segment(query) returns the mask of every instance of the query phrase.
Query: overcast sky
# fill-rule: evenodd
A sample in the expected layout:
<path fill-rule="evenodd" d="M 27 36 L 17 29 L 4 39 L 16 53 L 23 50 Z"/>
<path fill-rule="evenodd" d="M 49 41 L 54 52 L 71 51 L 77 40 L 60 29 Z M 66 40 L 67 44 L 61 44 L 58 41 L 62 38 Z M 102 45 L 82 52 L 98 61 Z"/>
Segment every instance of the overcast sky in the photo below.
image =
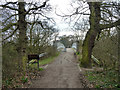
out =
<path fill-rule="evenodd" d="M 75 6 L 74 7 L 74 8 L 79 6 L 77 5 L 79 4 L 74 3 L 74 4 L 71 2 L 74 1 L 76 0 L 50 0 L 50 3 L 53 7 L 53 9 L 56 8 L 56 11 L 57 13 L 62 15 L 62 13 L 65 14 L 70 14 L 70 12 L 73 13 L 74 11 L 73 12 L 73 7 L 70 6 L 71 3 Z M 60 31 L 60 35 L 68 35 L 72 34 L 72 35 L 76 33 L 77 32 L 72 31 L 72 30 L 68 23 L 65 22 L 62 18 L 62 17 L 56 15 L 54 10 L 51 15 L 53 15 L 51 16 L 55 19 L 57 26 L 58 29 L 59 27 Z M 87 19 L 85 18 L 89 19 L 89 15 L 87 16 L 83 15 L 82 14 L 80 18 L 79 18 L 82 23 L 82 19 L 84 18 Z M 88 4 L 86 3 L 88 2 L 85 2 L 81 4 L 84 6 L 80 8 L 82 9 L 84 7 L 88 7 L 89 8 Z M 119 2 L 120 0 L 102 0 L 103 1 L 109 2 L 116 1 L 114 2 Z M 84 32 L 79 31 L 79 35 Z M 88 9 L 87 12 L 88 13 L 90 13 Z M 96 0 L 92 0 L 90 1 L 94 1 Z M 71 21 L 73 22 L 76 20 Z M 84 36 L 86 33 L 85 31 Z M 99 0 L 97 0 L 99 1 L 101 1 Z"/>
<path fill-rule="evenodd" d="M 70 7 L 71 9 L 70 4 L 72 1 L 73 0 L 50 0 L 50 3 L 53 7 L 53 11 L 51 15 L 53 15 L 50 17 L 53 17 L 56 23 L 58 29 L 60 30 L 59 34 L 62 35 L 68 35 L 72 34 L 73 36 L 74 32 L 72 31 L 71 30 L 71 29 L 68 23 L 66 23 L 62 17 L 56 15 L 54 10 L 55 10 L 56 7 L 56 11 L 57 13 L 62 15 L 62 13 L 67 14 L 71 13 L 70 12 Z"/>
<path fill-rule="evenodd" d="M 70 31 L 71 29 L 68 23 L 65 22 L 62 18 L 62 17 L 56 15 L 55 13 L 55 9 L 56 7 L 56 12 L 59 14 L 65 13 L 63 14 L 69 14 L 70 10 L 72 10 L 72 7 L 71 9 L 70 4 L 72 0 L 49 0 L 48 4 L 49 2 L 52 6 L 53 10 L 49 15 L 49 17 L 51 17 L 55 20 L 56 24 L 56 29 L 57 27 L 60 31 L 60 35 L 67 35 L 74 34 L 74 32 Z M 3 2 L 3 3 L 7 1 L 8 2 L 15 2 L 19 0 L 2 0 L 1 2 Z M 36 2 L 42 2 L 40 1 L 44 2 L 46 0 L 34 0 L 35 3 Z M 23 1 L 29 2 L 34 1 L 32 0 L 25 0 Z M 21 1 L 23 0 L 20 0 Z"/>
<path fill-rule="evenodd" d="M 49 0 L 49 2 L 52 6 L 53 10 L 49 15 L 51 17 L 55 20 L 56 24 L 56 29 L 57 27 L 60 31 L 60 35 L 68 35 L 72 34 L 73 36 L 74 33 L 68 23 L 65 22 L 62 18 L 62 17 L 56 15 L 55 13 L 55 9 L 56 7 L 56 12 L 61 15 L 64 13 L 65 14 L 69 14 L 73 12 L 73 9 L 70 5 L 72 1 L 75 1 L 73 0 Z M 3 2 L 6 1 L 10 1 L 14 2 L 15 1 L 19 1 L 17 0 L 2 0 Z M 42 1 L 43 2 L 46 0 L 35 0 L 33 1 L 37 2 L 35 1 L 40 2 Z M 78 4 L 75 4 L 72 6 L 77 7 L 78 7 Z M 23 0 L 28 2 L 32 1 L 34 0 L 32 0 Z M 82 22 L 82 18 L 86 16 L 81 16 L 80 19 Z M 88 16 L 85 17 L 88 18 Z M 87 5 L 86 3 L 85 5 Z M 72 21 L 74 21 L 73 19 Z"/>
<path fill-rule="evenodd" d="M 59 36 L 66 35 L 72 35 L 76 34 L 84 37 L 86 33 L 87 32 L 77 31 L 76 29 L 76 32 L 71 29 L 72 27 L 68 25 L 70 24 L 66 23 L 62 17 L 56 15 L 55 12 L 55 7 L 56 9 L 57 14 L 63 15 L 64 14 L 68 14 L 66 15 L 73 13 L 74 11 L 73 7 L 70 6 L 71 2 L 73 4 L 74 8 L 79 6 L 77 5 L 79 4 L 73 3 L 72 2 L 76 0 L 49 0 L 50 5 L 52 6 L 53 10 L 52 12 L 48 14 L 49 16 L 49 17 L 53 18 L 56 23 L 56 26 L 55 26 L 59 31 Z M 79 21 L 80 19 L 79 24 L 82 23 L 80 24 L 84 23 L 82 21 L 83 17 L 84 19 L 88 18 L 89 20 L 89 16 L 82 15 L 79 19 Z M 33 2 L 31 1 L 37 2 L 38 2 L 38 3 L 42 1 L 43 2 L 46 0 L 23 0 L 27 2 Z M 7 2 L 5 1 L 9 2 L 12 1 L 10 2 L 15 2 L 19 0 L 3 0 L 0 2 Z M 84 7 L 88 7 L 86 3 L 88 2 L 83 3 L 80 5 L 83 5 L 80 10 Z M 119 3 L 119 0 L 113 0 L 114 1 L 118 1 Z M 89 13 L 89 10 L 86 12 Z M 73 23 L 75 20 L 72 20 Z M 110 1 L 112 1 L 112 0 L 108 0 Z M 107 1 L 109 1 L 107 0 L 105 0 Z"/>

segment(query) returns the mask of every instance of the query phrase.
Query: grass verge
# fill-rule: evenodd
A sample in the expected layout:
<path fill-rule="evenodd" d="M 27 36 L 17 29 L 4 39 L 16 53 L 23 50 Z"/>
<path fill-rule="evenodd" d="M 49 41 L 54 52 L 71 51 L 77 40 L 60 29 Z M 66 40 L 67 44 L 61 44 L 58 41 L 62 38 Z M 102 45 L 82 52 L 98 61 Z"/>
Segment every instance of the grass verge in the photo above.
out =
<path fill-rule="evenodd" d="M 88 71 L 86 71 L 86 75 L 88 80 L 93 84 L 95 88 L 117 88 L 116 90 L 120 90 L 120 88 L 118 89 L 118 82 L 117 84 L 118 80 L 118 72 L 117 72 L 114 70 L 108 70 L 110 71 L 102 72 Z"/>
<path fill-rule="evenodd" d="M 39 60 L 39 64 L 40 66 L 48 64 L 52 62 L 53 61 L 55 60 L 53 59 L 59 55 L 59 51 L 58 54 L 57 52 L 55 56 L 51 56 L 42 60 Z M 37 68 L 37 63 L 33 63 L 35 64 L 30 64 L 29 67 L 32 68 Z"/>

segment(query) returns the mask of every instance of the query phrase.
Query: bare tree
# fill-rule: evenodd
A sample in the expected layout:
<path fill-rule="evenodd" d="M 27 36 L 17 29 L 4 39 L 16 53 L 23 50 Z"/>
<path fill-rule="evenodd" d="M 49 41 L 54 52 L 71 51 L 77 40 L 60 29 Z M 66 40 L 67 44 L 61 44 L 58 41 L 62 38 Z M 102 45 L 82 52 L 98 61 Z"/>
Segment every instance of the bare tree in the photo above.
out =
<path fill-rule="evenodd" d="M 89 23 L 90 27 L 86 34 L 85 39 L 83 42 L 82 51 L 82 55 L 81 66 L 86 67 L 91 67 L 91 60 L 92 50 L 94 46 L 95 41 L 98 35 L 98 38 L 100 33 L 101 33 L 101 29 L 102 30 L 109 28 L 115 27 L 119 25 L 120 25 L 120 19 L 118 14 L 117 16 L 115 12 L 114 14 L 116 7 L 120 6 L 114 3 L 110 3 L 96 2 L 87 2 L 88 6 L 84 7 L 82 6 L 84 6 L 83 3 L 84 5 L 83 1 L 78 1 L 80 0 L 76 1 L 80 6 L 76 8 L 75 7 L 74 13 L 73 13 L 69 15 L 58 15 L 64 17 L 69 17 L 71 18 L 75 16 L 76 15 L 90 15 L 89 18 Z M 102 16 L 104 11 L 105 14 L 106 13 L 107 16 L 110 16 L 107 18 L 103 18 Z M 90 14 L 88 13 L 86 13 L 85 8 L 88 8 L 89 7 Z M 115 19 L 111 21 L 112 20 L 108 19 L 110 17 L 115 18 Z M 102 23 L 101 20 L 106 21 L 106 23 Z M 114 8 L 114 12 L 110 10 L 112 9 L 109 8 Z M 78 18 L 76 22 L 80 19 Z"/>
<path fill-rule="evenodd" d="M 25 2 L 19 2 L 21 1 L 15 2 L 6 2 L 6 4 L 1 4 L 0 7 L 7 9 L 11 11 L 18 12 L 14 14 L 13 14 L 10 16 L 5 20 L 6 22 L 11 18 L 14 16 L 17 16 L 18 17 L 18 21 L 17 22 L 13 22 L 9 23 L 4 27 L 2 29 L 3 33 L 4 32 L 10 29 L 11 27 L 16 26 L 16 28 L 14 29 L 12 34 L 5 39 L 5 40 L 12 36 L 18 29 L 19 31 L 19 40 L 18 49 L 17 49 L 20 55 L 19 60 L 20 58 L 19 62 L 19 66 L 23 67 L 22 66 L 22 62 L 23 58 L 24 57 L 26 53 L 27 39 L 26 30 L 27 32 L 27 24 L 29 24 L 27 23 L 32 24 L 30 23 L 26 21 L 26 17 L 27 15 L 38 14 L 44 16 L 44 14 L 43 10 L 47 10 L 49 7 L 50 6 L 46 4 L 47 2 L 47 0 L 41 4 L 32 3 L 28 3 L 28 4 Z M 29 5 L 29 8 L 26 9 L 26 5 Z M 39 20 L 39 24 L 42 25 L 42 24 Z"/>

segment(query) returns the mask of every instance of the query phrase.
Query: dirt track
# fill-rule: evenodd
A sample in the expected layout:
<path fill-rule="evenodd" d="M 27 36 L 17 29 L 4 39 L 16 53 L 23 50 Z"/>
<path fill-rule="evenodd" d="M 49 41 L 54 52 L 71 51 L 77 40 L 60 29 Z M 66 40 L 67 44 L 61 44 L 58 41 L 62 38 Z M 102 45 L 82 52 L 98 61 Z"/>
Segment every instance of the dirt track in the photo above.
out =
<path fill-rule="evenodd" d="M 82 74 L 81 73 L 80 69 L 78 68 L 77 61 L 76 61 L 74 56 L 73 54 L 73 50 L 69 48 L 68 47 L 67 52 L 62 52 L 55 60 L 55 61 L 48 65 L 48 67 L 43 71 L 44 75 L 36 80 L 32 80 L 32 86 L 31 84 L 30 88 L 84 88 L 83 83 L 83 82 L 80 78 Z"/>

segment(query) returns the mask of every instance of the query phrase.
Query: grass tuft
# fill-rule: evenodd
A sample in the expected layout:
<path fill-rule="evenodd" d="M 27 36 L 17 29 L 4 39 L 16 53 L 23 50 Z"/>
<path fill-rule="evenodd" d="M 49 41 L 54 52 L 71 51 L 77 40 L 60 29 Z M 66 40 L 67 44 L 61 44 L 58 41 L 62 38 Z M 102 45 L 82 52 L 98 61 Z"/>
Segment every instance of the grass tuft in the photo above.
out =
<path fill-rule="evenodd" d="M 44 69 L 43 68 L 39 68 L 39 71 L 43 71 Z"/>

